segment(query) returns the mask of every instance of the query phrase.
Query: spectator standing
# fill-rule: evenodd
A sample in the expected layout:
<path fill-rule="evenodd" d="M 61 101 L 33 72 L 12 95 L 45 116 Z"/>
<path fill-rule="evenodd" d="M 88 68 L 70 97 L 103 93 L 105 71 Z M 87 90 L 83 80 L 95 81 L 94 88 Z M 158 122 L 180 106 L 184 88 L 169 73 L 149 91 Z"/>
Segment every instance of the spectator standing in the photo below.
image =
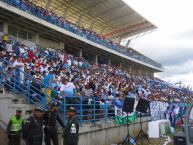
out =
<path fill-rule="evenodd" d="M 171 120 L 170 119 L 170 108 L 169 105 L 164 113 L 165 115 L 165 119 Z"/>
<path fill-rule="evenodd" d="M 63 78 L 62 83 L 60 88 L 60 92 L 65 96 L 66 96 L 67 102 L 69 104 L 77 103 L 78 102 L 77 98 L 74 97 L 75 91 L 75 87 L 73 83 L 74 82 L 70 82 L 65 78 Z"/>
<path fill-rule="evenodd" d="M 70 82 L 65 78 L 63 78 L 61 87 L 60 88 L 60 92 L 66 96 L 72 97 L 73 95 L 74 97 L 74 91 L 75 87 L 73 83 L 74 82 Z"/>
<path fill-rule="evenodd" d="M 170 118 L 171 128 L 172 126 L 175 130 L 176 120 L 175 107 L 175 105 L 173 105 L 171 110 L 170 113 Z"/>
<path fill-rule="evenodd" d="M 44 92 L 46 99 L 46 104 L 48 104 L 51 100 L 51 91 L 54 77 L 53 73 L 54 75 L 54 71 L 52 68 L 49 72 L 49 74 L 45 76 L 44 81 Z"/>

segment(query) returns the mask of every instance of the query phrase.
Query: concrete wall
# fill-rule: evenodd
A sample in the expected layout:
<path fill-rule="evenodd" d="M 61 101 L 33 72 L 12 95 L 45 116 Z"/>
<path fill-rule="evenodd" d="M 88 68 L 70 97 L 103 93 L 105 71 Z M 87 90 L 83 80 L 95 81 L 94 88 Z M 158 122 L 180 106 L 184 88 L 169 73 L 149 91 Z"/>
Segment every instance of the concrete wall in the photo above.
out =
<path fill-rule="evenodd" d="M 39 45 L 47 48 L 50 47 L 51 47 L 59 49 L 60 47 L 60 43 L 55 42 L 42 37 L 39 37 Z"/>
<path fill-rule="evenodd" d="M 0 118 L 4 123 L 8 124 L 9 119 L 11 115 L 15 114 L 15 110 L 14 112 L 13 109 L 8 109 L 9 104 L 11 104 L 11 98 L 13 97 L 9 96 L 6 96 L 1 94 L 0 101 L 0 111 L 1 109 L 0 114 Z"/>
<path fill-rule="evenodd" d="M 114 143 L 119 143 L 123 141 L 127 134 L 127 126 L 119 126 L 113 123 L 113 121 L 109 121 L 111 122 L 104 124 L 106 123 L 100 122 L 102 123 L 97 123 L 96 125 L 92 124 L 88 124 L 82 125 L 84 126 L 80 128 L 79 142 L 79 145 L 110 145 Z M 131 124 L 129 128 L 130 128 L 130 133 L 132 137 L 136 137 L 140 129 L 139 119 L 137 119 L 136 122 Z M 144 117 L 146 118 L 142 118 L 143 124 L 143 128 L 144 132 L 147 132 L 148 128 L 148 121 L 150 121 L 150 118 L 148 117 Z M 62 145 L 62 140 L 63 140 L 60 135 L 59 139 L 60 145 Z"/>

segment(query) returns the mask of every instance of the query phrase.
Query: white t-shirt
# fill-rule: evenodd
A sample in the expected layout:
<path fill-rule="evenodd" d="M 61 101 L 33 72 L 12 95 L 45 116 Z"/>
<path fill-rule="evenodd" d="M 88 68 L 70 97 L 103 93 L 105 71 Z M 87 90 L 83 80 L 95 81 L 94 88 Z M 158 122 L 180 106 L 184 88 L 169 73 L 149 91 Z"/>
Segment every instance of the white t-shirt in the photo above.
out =
<path fill-rule="evenodd" d="M 8 44 L 6 45 L 7 49 L 8 52 L 12 52 L 13 51 L 12 46 L 12 44 Z"/>
<path fill-rule="evenodd" d="M 71 59 L 67 60 L 68 66 L 71 66 L 71 60 L 69 60 Z"/>
<path fill-rule="evenodd" d="M 74 84 L 70 82 L 68 82 L 68 83 L 64 85 L 64 84 L 61 85 L 60 90 L 62 92 L 68 92 L 73 93 L 73 91 L 75 88 Z"/>
<path fill-rule="evenodd" d="M 64 61 L 64 55 L 63 54 L 59 54 L 59 56 L 62 61 L 63 63 Z"/>
<path fill-rule="evenodd" d="M 47 74 L 48 72 L 48 67 L 44 67 L 42 65 L 40 70 L 41 72 L 46 71 Z"/>
<path fill-rule="evenodd" d="M 20 64 L 16 59 L 13 63 L 13 67 L 18 66 Z"/>
<path fill-rule="evenodd" d="M 20 50 L 21 55 L 22 54 L 26 53 L 25 49 L 21 47 Z"/>
<path fill-rule="evenodd" d="M 19 71 L 20 71 L 19 73 L 20 77 L 19 75 L 20 79 L 21 80 L 19 80 L 21 84 L 23 84 L 24 78 L 24 64 L 19 62 L 16 60 L 15 62 L 14 60 L 13 67 L 18 66 Z"/>
<path fill-rule="evenodd" d="M 91 89 L 85 89 L 85 86 L 82 90 L 82 92 L 85 92 L 85 96 L 90 97 L 93 92 L 93 90 Z"/>

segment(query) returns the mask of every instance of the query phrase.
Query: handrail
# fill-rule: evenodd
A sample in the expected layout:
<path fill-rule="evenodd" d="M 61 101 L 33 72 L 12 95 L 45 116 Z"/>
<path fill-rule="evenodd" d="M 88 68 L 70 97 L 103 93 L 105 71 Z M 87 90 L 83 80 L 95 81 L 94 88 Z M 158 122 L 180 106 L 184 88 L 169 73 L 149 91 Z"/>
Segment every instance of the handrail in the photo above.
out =
<path fill-rule="evenodd" d="M 6 130 L 6 129 L 8 125 L 1 119 L 0 120 L 0 127 L 5 130 Z"/>
<path fill-rule="evenodd" d="M 7 126 L 7 125 L 4 121 L 0 119 L 0 121 L 6 128 Z"/>

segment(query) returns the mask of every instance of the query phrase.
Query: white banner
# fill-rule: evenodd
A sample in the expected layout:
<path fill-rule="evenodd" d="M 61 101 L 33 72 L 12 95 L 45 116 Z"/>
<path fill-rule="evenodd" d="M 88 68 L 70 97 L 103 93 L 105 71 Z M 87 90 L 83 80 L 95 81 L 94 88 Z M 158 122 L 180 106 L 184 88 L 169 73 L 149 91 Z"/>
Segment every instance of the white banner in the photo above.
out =
<path fill-rule="evenodd" d="M 150 103 L 151 116 L 154 117 L 159 117 L 163 114 L 160 113 L 166 111 L 168 104 L 168 103 L 161 102 L 155 101 L 154 101 Z"/>

